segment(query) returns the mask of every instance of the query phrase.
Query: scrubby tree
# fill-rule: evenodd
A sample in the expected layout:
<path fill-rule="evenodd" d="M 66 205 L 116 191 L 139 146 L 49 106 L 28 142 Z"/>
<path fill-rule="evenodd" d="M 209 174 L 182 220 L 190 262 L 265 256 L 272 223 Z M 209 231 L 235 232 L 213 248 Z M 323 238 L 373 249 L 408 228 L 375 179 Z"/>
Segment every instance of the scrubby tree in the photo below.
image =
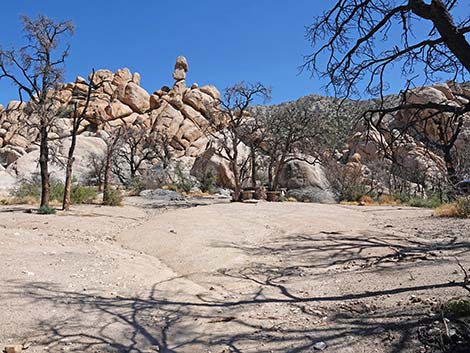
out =
<path fill-rule="evenodd" d="M 154 131 L 150 131 L 146 128 L 141 126 L 130 125 L 122 127 L 122 142 L 119 147 L 116 155 L 114 167 L 115 172 L 122 182 L 126 183 L 130 180 L 134 179 L 141 171 L 142 167 L 145 162 L 151 162 L 155 160 L 161 161 L 164 165 L 168 164 L 171 157 L 168 140 L 165 134 Z M 123 164 L 126 170 L 123 172 Z M 127 174 L 130 178 L 126 177 Z"/>
<path fill-rule="evenodd" d="M 248 110 L 256 99 L 260 99 L 265 102 L 270 99 L 271 89 L 260 83 L 252 83 L 240 82 L 230 87 L 226 88 L 222 99 L 218 100 L 213 108 L 209 118 L 210 125 L 207 132 L 218 141 L 208 148 L 214 148 L 218 155 L 227 160 L 234 178 L 234 185 L 233 200 L 239 200 L 241 194 L 243 183 L 249 171 L 250 153 L 245 154 L 241 151 L 246 135 L 253 131 L 253 124 Z"/>
<path fill-rule="evenodd" d="M 86 175 L 86 182 L 90 185 L 97 186 L 99 191 L 102 191 L 104 182 L 104 176 L 105 162 L 106 158 L 105 153 L 93 153 L 88 156 L 87 163 L 88 167 L 88 171 Z"/>
<path fill-rule="evenodd" d="M 23 15 L 22 19 L 27 45 L 18 49 L 6 49 L 0 48 L 0 79 L 10 79 L 17 87 L 21 101 L 29 100 L 25 113 L 28 117 L 28 124 L 39 132 L 40 140 L 40 155 L 39 160 L 42 187 L 41 196 L 41 207 L 49 206 L 49 172 L 48 168 L 50 156 L 49 149 L 49 139 L 48 135 L 54 120 L 58 115 L 59 104 L 57 100 L 58 89 L 63 77 L 63 65 L 70 49 L 61 45 L 61 40 L 68 35 L 72 34 L 74 27 L 70 21 L 56 22 L 45 16 L 40 16 L 35 20 Z"/>
<path fill-rule="evenodd" d="M 377 109 L 368 111 L 364 115 L 368 122 L 386 137 L 395 136 L 397 142 L 403 135 L 414 132 L 417 125 L 436 123 L 440 131 L 437 139 L 431 139 L 422 133 L 420 138 L 425 145 L 437 149 L 444 155 L 449 179 L 455 181 L 455 164 L 451 152 L 462 130 L 463 116 L 470 111 L 470 103 L 454 104 L 443 102 L 410 100 L 411 90 L 416 86 L 440 81 L 444 77 L 454 81 L 467 79 L 470 72 L 470 16 L 467 14 L 461 17 L 454 15 L 454 11 L 461 9 L 463 14 L 467 10 L 462 8 L 466 3 L 454 0 L 395 0 L 391 1 L 373 0 L 362 1 L 350 0 L 335 1 L 324 14 L 315 18 L 314 22 L 307 30 L 307 36 L 315 50 L 306 57 L 305 67 L 327 80 L 326 86 L 334 91 L 336 96 L 349 98 L 361 96 L 361 92 L 382 98 L 389 88 L 387 80 L 401 67 L 401 72 L 404 83 L 400 98 L 391 104 L 383 104 Z M 392 131 L 387 128 L 386 119 L 388 115 L 406 110 L 411 111 L 414 117 L 406 124 Z M 468 101 L 470 97 L 464 92 L 459 92 L 460 96 Z"/>
<path fill-rule="evenodd" d="M 257 145 L 259 151 L 262 156 L 267 156 L 268 188 L 274 191 L 278 189 L 279 183 L 279 179 L 284 168 L 288 163 L 297 160 L 301 160 L 311 164 L 319 162 L 322 151 L 325 147 L 324 140 L 327 134 L 327 129 L 326 122 L 320 119 L 314 106 L 306 105 L 299 101 L 291 103 L 285 104 L 273 107 L 269 109 L 258 108 L 253 111 L 258 141 Z"/>
<path fill-rule="evenodd" d="M 112 203 L 112 194 L 111 183 L 113 163 L 114 160 L 122 140 L 124 132 L 124 129 L 121 125 L 121 127 L 113 129 L 110 127 L 108 131 L 108 136 L 104 139 L 106 146 L 104 158 L 103 177 L 103 204 L 108 205 Z"/>

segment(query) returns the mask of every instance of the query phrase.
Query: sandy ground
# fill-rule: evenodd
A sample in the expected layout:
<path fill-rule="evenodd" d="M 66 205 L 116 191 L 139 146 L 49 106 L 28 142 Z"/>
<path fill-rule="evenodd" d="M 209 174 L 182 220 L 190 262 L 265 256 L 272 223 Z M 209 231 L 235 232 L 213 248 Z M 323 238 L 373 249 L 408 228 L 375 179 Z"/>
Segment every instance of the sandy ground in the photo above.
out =
<path fill-rule="evenodd" d="M 470 268 L 470 221 L 433 218 L 429 210 L 393 207 L 361 207 L 296 203 L 220 204 L 173 210 L 154 209 L 134 201 L 132 205 L 116 208 L 81 206 L 66 214 L 43 216 L 24 212 L 24 207 L 0 206 L 0 345 L 27 344 L 29 352 L 312 352 L 326 344 L 325 352 L 346 353 L 375 352 L 428 352 L 416 333 L 420 328 L 435 320 L 435 306 L 447 299 L 469 294 L 461 286 L 463 276 L 456 259 L 466 268 Z"/>

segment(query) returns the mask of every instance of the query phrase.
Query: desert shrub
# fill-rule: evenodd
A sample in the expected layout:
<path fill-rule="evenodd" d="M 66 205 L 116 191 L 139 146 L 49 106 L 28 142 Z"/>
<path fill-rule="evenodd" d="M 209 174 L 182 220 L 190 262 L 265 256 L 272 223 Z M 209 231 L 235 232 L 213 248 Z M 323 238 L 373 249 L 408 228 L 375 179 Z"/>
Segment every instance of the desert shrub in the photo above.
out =
<path fill-rule="evenodd" d="M 0 205 L 8 205 L 9 203 L 10 202 L 6 199 L 0 199 Z"/>
<path fill-rule="evenodd" d="M 71 195 L 71 203 L 74 204 L 89 204 L 93 202 L 96 198 L 97 196 L 97 192 L 95 188 L 93 187 L 78 185 L 74 185 L 72 186 Z"/>
<path fill-rule="evenodd" d="M 470 300 L 462 299 L 453 299 L 444 304 L 442 308 L 444 315 L 455 318 L 470 317 Z"/>
<path fill-rule="evenodd" d="M 378 197 L 378 203 L 382 205 L 397 205 L 401 203 L 401 201 L 396 199 L 393 195 L 382 195 Z"/>
<path fill-rule="evenodd" d="M 355 201 L 357 202 L 361 200 L 368 192 L 368 188 L 366 185 L 360 184 L 353 184 L 347 185 L 346 183 L 342 189 L 341 188 L 340 198 L 345 201 Z"/>
<path fill-rule="evenodd" d="M 202 192 L 207 192 L 212 193 L 215 187 L 217 180 L 217 176 L 212 173 L 211 171 L 206 171 L 203 175 L 200 181 L 200 188 Z"/>
<path fill-rule="evenodd" d="M 355 202 L 359 202 L 362 197 L 369 194 L 370 190 L 370 186 L 364 183 L 364 179 L 360 170 L 356 170 L 348 169 L 347 166 L 335 161 L 325 162 L 326 174 L 327 178 L 339 201 Z"/>
<path fill-rule="evenodd" d="M 146 187 L 143 179 L 137 176 L 131 179 L 130 180 L 128 184 L 129 194 L 130 196 L 134 196 L 138 195 L 144 190 L 148 189 Z"/>
<path fill-rule="evenodd" d="M 389 196 L 392 198 L 396 200 L 400 203 L 403 204 L 407 203 L 411 198 L 411 195 L 407 193 L 401 192 L 396 192 Z"/>
<path fill-rule="evenodd" d="M 458 214 L 459 217 L 468 218 L 470 218 L 470 196 L 466 196 L 468 197 L 462 197 L 457 200 L 455 204 L 456 204 L 456 207 Z"/>
<path fill-rule="evenodd" d="M 376 202 L 372 197 L 368 195 L 365 195 L 360 197 L 359 202 L 364 205 L 371 205 L 376 204 Z"/>
<path fill-rule="evenodd" d="M 11 195 L 20 203 L 34 203 L 40 200 L 41 196 L 41 180 L 38 176 L 34 176 L 30 179 L 25 179 L 21 181 L 15 186 L 11 192 Z M 50 187 L 49 192 L 51 201 L 57 201 L 61 200 L 64 194 L 64 184 L 60 181 L 56 179 L 51 178 L 50 182 Z"/>
<path fill-rule="evenodd" d="M 410 198 L 410 200 L 406 203 L 407 205 L 412 207 L 429 208 L 435 208 L 440 206 L 441 204 L 440 200 L 433 197 L 428 197 L 426 198 L 424 197 L 415 196 Z"/>
<path fill-rule="evenodd" d="M 391 196 L 402 204 L 408 206 L 412 207 L 427 208 L 436 208 L 442 205 L 441 198 L 436 194 L 432 194 L 428 196 L 412 195 L 405 193 L 395 193 Z"/>
<path fill-rule="evenodd" d="M 103 201 L 103 205 L 110 206 L 118 206 L 122 205 L 123 197 L 122 193 L 118 190 L 114 189 L 110 189 L 107 200 L 105 200 Z"/>
<path fill-rule="evenodd" d="M 14 198 L 12 199 L 12 203 L 20 203 L 29 204 L 39 202 L 41 195 L 41 180 L 36 175 L 30 179 L 25 179 L 19 182 L 12 191 L 11 193 Z M 77 184 L 73 184 L 71 194 L 71 204 L 84 204 L 93 202 L 97 195 L 95 188 Z M 60 180 L 51 177 L 50 184 L 50 201 L 60 202 L 63 200 L 64 190 L 64 183 Z"/>
<path fill-rule="evenodd" d="M 183 191 L 187 193 L 189 193 L 191 190 L 196 184 L 182 169 L 181 164 L 177 163 L 175 167 L 175 172 L 177 181 L 175 183 L 178 189 L 177 191 Z"/>
<path fill-rule="evenodd" d="M 176 184 L 177 188 L 187 193 L 189 193 L 191 190 L 195 185 L 195 183 L 189 178 L 180 171 L 177 175 L 178 175 L 178 180 Z"/>
<path fill-rule="evenodd" d="M 11 195 L 18 199 L 22 199 L 31 198 L 35 200 L 39 200 L 41 193 L 41 180 L 36 176 L 34 176 L 30 179 L 26 179 L 19 181 L 11 191 Z"/>
<path fill-rule="evenodd" d="M 455 203 L 447 203 L 437 207 L 434 213 L 436 217 L 458 217 L 458 211 Z"/>
<path fill-rule="evenodd" d="M 41 206 L 38 210 L 38 214 L 45 215 L 55 214 L 56 213 L 56 209 L 52 207 L 46 206 Z"/>
<path fill-rule="evenodd" d="M 435 210 L 435 215 L 439 217 L 451 217 L 466 218 L 470 218 L 470 196 L 461 197 L 454 202 L 444 204 L 439 207 Z"/>
<path fill-rule="evenodd" d="M 189 193 L 191 190 L 195 185 L 195 183 L 188 178 L 183 178 L 185 179 L 180 179 L 177 183 L 177 188 L 187 193 Z"/>

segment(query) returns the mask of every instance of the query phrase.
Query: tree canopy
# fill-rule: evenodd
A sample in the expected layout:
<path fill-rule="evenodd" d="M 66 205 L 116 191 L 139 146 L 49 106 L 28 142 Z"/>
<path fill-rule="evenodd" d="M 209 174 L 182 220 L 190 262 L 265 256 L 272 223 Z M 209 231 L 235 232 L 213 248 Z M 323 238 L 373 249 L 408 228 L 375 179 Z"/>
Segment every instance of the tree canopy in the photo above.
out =
<path fill-rule="evenodd" d="M 333 89 L 336 95 L 343 97 L 359 96 L 362 90 L 373 96 L 382 95 L 388 88 L 387 75 L 395 74 L 395 69 L 400 69 L 405 82 L 404 87 L 438 81 L 446 78 L 456 80 L 465 80 L 470 72 L 470 43 L 468 37 L 470 30 L 470 16 L 459 19 L 451 13 L 462 4 L 456 0 L 394 0 L 390 1 L 376 0 L 339 0 L 325 13 L 315 18 L 314 22 L 308 27 L 306 35 L 313 47 L 313 52 L 305 57 L 305 67 L 328 79 L 328 87 Z"/>

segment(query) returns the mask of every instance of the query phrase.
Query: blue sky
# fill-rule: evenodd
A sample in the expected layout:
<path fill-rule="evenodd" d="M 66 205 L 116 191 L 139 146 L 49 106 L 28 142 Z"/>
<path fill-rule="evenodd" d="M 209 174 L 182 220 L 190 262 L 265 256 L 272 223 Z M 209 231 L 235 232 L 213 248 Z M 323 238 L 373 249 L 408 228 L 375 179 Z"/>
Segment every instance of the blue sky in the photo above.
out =
<path fill-rule="evenodd" d="M 190 67 L 187 83 L 213 84 L 222 89 L 242 80 L 254 82 L 259 81 L 273 88 L 273 103 L 292 100 L 311 93 L 322 93 L 322 83 L 305 72 L 299 75 L 298 67 L 302 64 L 302 56 L 311 50 L 304 37 L 306 25 L 310 24 L 313 18 L 331 5 L 334 1 L 294 0 L 235 0 L 227 1 L 215 0 L 143 1 L 116 0 L 112 1 L 8 0 L 3 3 L 0 15 L 0 42 L 4 47 L 17 46 L 22 35 L 19 14 L 34 16 L 44 14 L 57 20 L 71 19 L 76 26 L 76 34 L 70 39 L 71 53 L 66 66 L 66 81 L 72 81 L 78 75 L 85 76 L 93 69 L 106 68 L 114 71 L 125 66 L 141 74 L 143 87 L 152 92 L 164 85 L 172 84 L 172 70 L 176 57 L 181 54 L 187 56 Z M 17 98 L 16 92 L 10 83 L 0 82 L 0 103 L 4 104 L 10 100 Z"/>

